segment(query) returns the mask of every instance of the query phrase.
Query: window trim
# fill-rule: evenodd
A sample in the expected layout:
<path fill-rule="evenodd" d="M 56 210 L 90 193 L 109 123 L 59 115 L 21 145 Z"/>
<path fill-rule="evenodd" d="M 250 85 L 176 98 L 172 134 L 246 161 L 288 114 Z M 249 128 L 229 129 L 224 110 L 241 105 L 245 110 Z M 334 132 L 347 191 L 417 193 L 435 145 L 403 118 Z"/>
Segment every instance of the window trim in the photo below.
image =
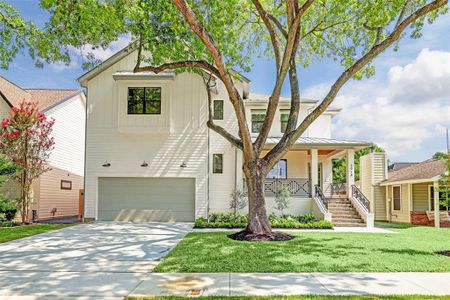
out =
<path fill-rule="evenodd" d="M 286 122 L 286 128 L 287 126 L 288 120 L 289 120 L 290 110 L 288 109 L 280 109 L 280 132 L 283 133 L 286 131 L 284 130 L 283 132 L 283 128 L 282 123 L 283 123 L 282 119 L 282 115 L 288 114 L 286 115 L 288 115 L 288 119 Z"/>
<path fill-rule="evenodd" d="M 267 114 L 267 110 L 265 109 L 251 109 L 251 133 L 260 133 L 260 131 L 254 131 L 253 128 L 253 115 L 256 114 L 262 114 L 262 111 L 264 111 L 264 118 L 265 118 Z M 264 123 L 264 121 L 260 122 L 263 123 Z M 256 112 L 259 111 L 259 113 Z"/>
<path fill-rule="evenodd" d="M 162 113 L 162 96 L 163 90 L 162 86 L 128 86 L 127 89 L 127 93 L 126 100 L 127 106 L 126 110 L 128 115 L 134 116 L 139 115 L 161 115 Z M 144 97 L 142 101 L 143 105 L 143 113 L 130 113 L 128 108 L 129 102 L 129 95 L 130 89 L 144 89 Z M 146 103 L 149 102 L 157 102 L 159 101 L 151 100 L 146 100 L 146 90 L 149 89 L 159 89 L 160 91 L 159 107 L 159 111 L 156 113 L 147 113 L 146 110 Z"/>
<path fill-rule="evenodd" d="M 212 171 L 211 169 L 212 174 L 224 174 L 224 154 L 222 153 L 212 153 L 212 162 L 211 167 L 212 165 Z M 216 155 L 220 155 L 221 157 L 221 172 L 217 172 L 215 171 L 215 167 L 214 156 Z"/>
<path fill-rule="evenodd" d="M 401 185 L 393 185 L 392 188 L 392 210 L 395 211 L 401 211 L 402 209 L 402 189 Z M 399 209 L 395 209 L 394 189 L 394 187 L 398 187 L 399 189 Z"/>
<path fill-rule="evenodd" d="M 224 120 L 224 100 L 220 99 L 217 99 L 213 100 L 213 120 Z M 216 114 L 216 108 L 215 103 L 217 102 L 221 103 L 221 116 L 218 117 Z"/>
<path fill-rule="evenodd" d="M 72 190 L 72 181 L 68 180 L 61 180 L 60 183 L 60 189 L 63 190 Z M 65 187 L 64 184 L 65 183 L 69 184 L 69 187 Z"/>

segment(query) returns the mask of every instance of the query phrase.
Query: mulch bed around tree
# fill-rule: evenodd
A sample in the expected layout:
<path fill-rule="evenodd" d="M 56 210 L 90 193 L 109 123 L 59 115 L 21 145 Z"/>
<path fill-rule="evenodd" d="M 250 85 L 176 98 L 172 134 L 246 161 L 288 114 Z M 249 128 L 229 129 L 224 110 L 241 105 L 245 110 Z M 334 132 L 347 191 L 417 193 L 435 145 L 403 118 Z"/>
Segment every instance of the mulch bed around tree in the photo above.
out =
<path fill-rule="evenodd" d="M 295 237 L 293 236 L 285 233 L 279 232 L 273 232 L 269 234 L 251 234 L 244 230 L 239 232 L 228 235 L 229 238 L 232 239 L 240 241 L 287 241 L 291 240 Z"/>
<path fill-rule="evenodd" d="M 450 250 L 445 250 L 441 251 L 437 251 L 434 253 L 446 256 L 449 256 L 450 258 Z"/>

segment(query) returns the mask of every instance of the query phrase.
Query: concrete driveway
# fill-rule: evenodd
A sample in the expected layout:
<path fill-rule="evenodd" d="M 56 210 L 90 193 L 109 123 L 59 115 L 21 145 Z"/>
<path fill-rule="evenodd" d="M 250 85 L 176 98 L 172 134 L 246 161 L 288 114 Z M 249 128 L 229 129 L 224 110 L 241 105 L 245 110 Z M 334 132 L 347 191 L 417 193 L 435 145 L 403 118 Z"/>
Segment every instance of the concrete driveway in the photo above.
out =
<path fill-rule="evenodd" d="M 92 224 L 84 224 L 6 243 L 0 245 L 0 299 L 32 299 L 57 299 L 68 298 L 73 299 L 86 297 L 90 299 L 98 297 L 104 299 L 108 297 L 120 299 L 129 294 L 173 247 L 191 230 L 193 224 L 183 223 L 153 223 L 141 224 L 114 222 L 103 222 Z"/>

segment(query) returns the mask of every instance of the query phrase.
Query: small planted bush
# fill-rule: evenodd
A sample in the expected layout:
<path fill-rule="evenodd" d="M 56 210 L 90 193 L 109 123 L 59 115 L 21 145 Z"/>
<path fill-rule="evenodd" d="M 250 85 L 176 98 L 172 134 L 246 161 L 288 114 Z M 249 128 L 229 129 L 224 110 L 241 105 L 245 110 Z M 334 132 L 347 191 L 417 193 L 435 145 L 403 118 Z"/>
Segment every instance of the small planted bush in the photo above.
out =
<path fill-rule="evenodd" d="M 8 221 L 12 221 L 15 217 L 17 212 L 17 210 L 11 202 L 10 200 L 4 199 L 0 197 L 0 222 Z"/>
<path fill-rule="evenodd" d="M 316 220 L 318 219 L 312 213 L 297 215 L 293 214 L 280 216 L 273 213 L 269 215 L 269 222 L 273 228 L 296 229 L 329 229 L 333 228 L 332 222 Z M 237 215 L 230 213 L 211 213 L 209 219 L 203 218 L 198 218 L 195 223 L 195 228 L 245 228 L 247 224 L 248 215 Z"/>

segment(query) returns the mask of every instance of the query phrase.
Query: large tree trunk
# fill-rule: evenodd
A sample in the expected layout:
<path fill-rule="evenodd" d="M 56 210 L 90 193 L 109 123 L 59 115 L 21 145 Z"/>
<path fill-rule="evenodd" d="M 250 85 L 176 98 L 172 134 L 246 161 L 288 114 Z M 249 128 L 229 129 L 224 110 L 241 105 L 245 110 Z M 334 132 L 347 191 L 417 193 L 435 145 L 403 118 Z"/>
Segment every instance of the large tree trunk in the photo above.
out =
<path fill-rule="evenodd" d="M 257 164 L 252 164 L 251 163 L 252 167 L 244 167 L 244 174 L 245 174 L 248 192 L 248 200 L 249 212 L 248 223 L 246 229 L 246 233 L 257 234 L 268 234 L 272 233 L 266 209 L 264 193 L 264 180 L 265 176 L 262 171 L 262 167 Z"/>

